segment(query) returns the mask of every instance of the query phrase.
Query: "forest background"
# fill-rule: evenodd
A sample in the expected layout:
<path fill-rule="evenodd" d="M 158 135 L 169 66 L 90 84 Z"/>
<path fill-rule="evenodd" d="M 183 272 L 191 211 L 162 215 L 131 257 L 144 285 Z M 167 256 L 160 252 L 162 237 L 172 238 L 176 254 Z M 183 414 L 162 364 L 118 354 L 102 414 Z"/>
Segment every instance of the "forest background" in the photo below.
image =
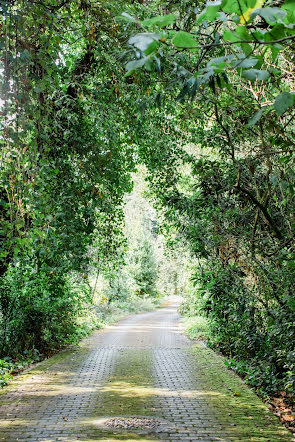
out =
<path fill-rule="evenodd" d="M 186 293 L 182 313 L 194 318 L 191 333 L 205 338 L 209 344 L 228 357 L 228 365 L 236 370 L 264 397 L 282 392 L 291 401 L 295 393 L 294 204 L 294 75 L 295 6 L 293 1 L 220 0 L 213 2 L 180 1 L 98 2 L 93 0 L 69 1 L 0 1 L 1 98 L 0 241 L 0 332 L 2 383 L 6 382 L 14 361 L 24 354 L 33 359 L 76 341 L 102 320 L 103 303 L 129 307 L 132 300 L 153 299 L 172 291 Z M 95 307 L 99 292 L 100 308 Z"/>

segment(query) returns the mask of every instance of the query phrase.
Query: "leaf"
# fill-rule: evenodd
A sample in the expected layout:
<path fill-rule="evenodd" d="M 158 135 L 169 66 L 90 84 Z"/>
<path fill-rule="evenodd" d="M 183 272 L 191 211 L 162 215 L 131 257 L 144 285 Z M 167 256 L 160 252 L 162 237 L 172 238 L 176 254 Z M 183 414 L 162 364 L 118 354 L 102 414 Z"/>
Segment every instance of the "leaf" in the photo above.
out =
<path fill-rule="evenodd" d="M 211 77 L 215 75 L 216 71 L 218 71 L 218 68 L 217 68 L 213 66 L 214 67 L 206 67 L 206 69 L 204 69 L 205 73 L 203 77 L 203 82 L 206 83 Z"/>
<path fill-rule="evenodd" d="M 134 23 L 139 21 L 137 19 L 133 17 L 129 14 L 125 12 L 123 12 L 119 18 L 124 19 L 124 21 L 131 22 L 133 22 Z"/>
<path fill-rule="evenodd" d="M 294 0 L 286 0 L 282 6 L 282 9 L 289 10 L 287 11 L 295 12 L 295 4 Z"/>
<path fill-rule="evenodd" d="M 188 33 L 183 31 L 179 31 L 175 36 L 172 41 L 173 44 L 178 47 L 196 47 L 198 46 L 198 42 L 193 38 L 191 34 Z"/>
<path fill-rule="evenodd" d="M 273 185 L 277 185 L 278 184 L 278 180 L 276 175 L 274 174 L 270 176 L 270 181 L 271 181 Z"/>
<path fill-rule="evenodd" d="M 223 35 L 223 39 L 226 41 L 236 42 L 238 41 L 247 40 L 251 41 L 253 37 L 250 34 L 246 27 L 244 26 L 239 25 L 234 31 L 226 30 Z M 250 44 L 246 43 L 239 43 L 238 45 L 242 48 L 243 52 L 247 55 L 251 53 L 252 51 Z"/>
<path fill-rule="evenodd" d="M 253 38 L 246 27 L 241 25 L 239 25 L 235 30 L 235 34 L 239 36 L 241 40 L 247 40 L 251 41 Z"/>
<path fill-rule="evenodd" d="M 258 63 L 258 59 L 253 57 L 248 57 L 250 58 L 244 58 L 240 60 L 238 60 L 234 63 L 234 67 L 237 68 L 246 68 L 246 69 L 254 66 Z"/>
<path fill-rule="evenodd" d="M 263 2 L 263 0 L 257 0 L 259 1 L 253 0 L 223 0 L 221 9 L 225 12 L 229 14 L 237 14 L 238 16 L 245 15 L 247 11 L 248 12 L 256 7 L 260 7 L 255 5 L 259 2 Z M 238 17 L 239 22 L 240 21 L 240 17 Z"/>
<path fill-rule="evenodd" d="M 230 62 L 235 58 L 234 55 L 228 55 L 221 57 L 213 58 L 209 61 L 207 65 L 210 67 L 211 66 L 220 66 L 221 64 L 225 65 L 226 63 Z"/>
<path fill-rule="evenodd" d="M 197 25 L 201 24 L 204 21 L 211 21 L 215 20 L 220 10 L 222 2 L 221 0 L 216 0 L 218 1 L 208 1 L 206 5 L 206 7 L 202 12 L 197 19 Z"/>
<path fill-rule="evenodd" d="M 227 21 L 227 17 L 225 13 L 223 12 L 219 12 L 217 13 L 217 17 L 220 21 L 224 22 Z"/>
<path fill-rule="evenodd" d="M 280 49 L 272 46 L 271 48 L 272 58 L 273 62 L 276 61 L 280 52 Z"/>
<path fill-rule="evenodd" d="M 256 9 L 261 7 L 265 2 L 265 0 L 257 0 L 254 5 L 254 6 L 247 9 L 240 17 L 240 23 L 243 24 L 244 24 L 250 20 L 251 13 Z"/>
<path fill-rule="evenodd" d="M 140 33 L 130 38 L 128 42 L 129 44 L 134 46 L 144 52 L 148 49 L 151 44 L 152 43 L 157 41 L 160 40 L 161 36 L 160 34 L 154 33 Z"/>
<path fill-rule="evenodd" d="M 141 24 L 146 27 L 157 26 L 161 28 L 169 25 L 174 23 L 176 19 L 176 16 L 173 14 L 168 14 L 163 16 L 159 15 L 150 19 L 144 20 Z"/>
<path fill-rule="evenodd" d="M 144 50 L 145 55 L 149 55 L 153 52 L 158 48 L 159 44 L 157 41 L 153 41 L 148 47 L 146 50 Z"/>
<path fill-rule="evenodd" d="M 145 63 L 147 59 L 148 58 L 141 58 L 141 59 L 128 62 L 126 66 L 126 71 L 127 71 L 125 75 L 128 76 L 135 70 L 138 68 L 142 67 Z"/>
<path fill-rule="evenodd" d="M 286 110 L 294 105 L 294 97 L 291 93 L 287 92 L 283 92 L 277 96 L 274 103 L 274 107 L 278 115 L 282 115 Z"/>
<path fill-rule="evenodd" d="M 259 109 L 249 120 L 247 124 L 248 127 L 250 127 L 256 124 L 261 118 L 263 114 L 263 109 Z"/>
<path fill-rule="evenodd" d="M 251 18 L 255 18 L 258 15 L 263 18 L 269 24 L 273 26 L 277 24 L 281 24 L 283 20 L 286 16 L 287 14 L 288 13 L 280 8 L 275 7 L 271 8 L 269 7 L 265 7 L 267 8 L 261 8 L 257 9 L 251 14 Z"/>
<path fill-rule="evenodd" d="M 145 68 L 146 70 L 151 72 L 152 71 L 154 66 L 153 67 L 153 63 L 150 57 L 147 57 L 146 60 L 145 64 Z"/>
<path fill-rule="evenodd" d="M 248 70 L 244 70 L 242 74 L 245 79 L 252 81 L 263 81 L 267 80 L 270 76 L 269 72 L 265 70 L 249 69 Z"/>
<path fill-rule="evenodd" d="M 232 31 L 227 30 L 223 33 L 223 37 L 224 41 L 228 41 L 235 42 L 241 40 L 241 38 L 234 34 Z"/>
<path fill-rule="evenodd" d="M 159 58 L 155 56 L 154 55 L 154 60 L 157 73 L 160 74 L 161 72 L 161 62 Z"/>
<path fill-rule="evenodd" d="M 186 83 L 181 90 L 176 98 L 176 101 L 178 101 L 182 100 L 185 96 L 186 95 L 189 93 L 189 87 L 188 83 Z"/>
<path fill-rule="evenodd" d="M 283 9 L 288 12 L 286 13 L 288 14 L 284 21 L 286 23 L 294 24 L 295 20 L 295 4 L 294 0 L 286 0 L 282 6 L 282 10 Z"/>

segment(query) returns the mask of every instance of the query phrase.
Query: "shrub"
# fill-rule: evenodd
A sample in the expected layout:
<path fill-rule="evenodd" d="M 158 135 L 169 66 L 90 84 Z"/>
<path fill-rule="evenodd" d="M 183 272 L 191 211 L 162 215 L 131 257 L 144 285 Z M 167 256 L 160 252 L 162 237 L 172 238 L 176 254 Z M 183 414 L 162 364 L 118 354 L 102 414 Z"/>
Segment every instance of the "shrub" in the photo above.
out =
<path fill-rule="evenodd" d="M 59 348 L 64 345 L 76 341 L 80 328 L 77 322 L 78 315 L 90 303 L 86 286 L 74 284 L 72 278 L 48 271 L 44 269 L 37 270 L 29 266 L 19 264 L 9 269 L 1 280 L 0 303 L 0 338 L 2 355 L 16 356 L 34 348 L 45 353 L 54 348 Z"/>

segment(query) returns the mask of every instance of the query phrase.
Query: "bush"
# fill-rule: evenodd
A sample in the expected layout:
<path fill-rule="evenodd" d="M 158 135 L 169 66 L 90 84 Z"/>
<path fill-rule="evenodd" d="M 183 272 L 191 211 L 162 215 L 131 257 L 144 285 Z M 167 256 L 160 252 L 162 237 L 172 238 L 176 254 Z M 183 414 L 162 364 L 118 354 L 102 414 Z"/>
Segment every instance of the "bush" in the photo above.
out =
<path fill-rule="evenodd" d="M 263 395 L 272 395 L 280 391 L 286 391 L 290 396 L 294 396 L 295 390 L 295 359 L 294 344 L 295 340 L 294 313 L 293 305 L 289 305 L 284 294 L 288 281 L 281 285 L 280 293 L 278 281 L 276 281 L 277 292 L 273 294 L 269 288 L 262 284 L 250 285 L 245 282 L 245 275 L 234 266 L 229 265 L 224 267 L 217 263 L 212 262 L 206 269 L 196 275 L 194 279 L 195 291 L 189 297 L 182 309 L 187 315 L 191 316 L 193 311 L 197 314 L 201 314 L 207 318 L 206 327 L 209 326 L 209 332 L 205 329 L 209 347 L 217 349 L 230 358 L 228 365 L 244 376 L 248 383 L 259 391 Z M 192 336 L 202 333 L 202 327 L 194 329 L 193 321 L 188 333 Z M 279 276 L 273 270 L 272 275 L 273 282 Z M 197 323 L 202 324 L 201 320 L 197 318 Z M 284 276 L 281 272 L 281 278 L 284 282 Z M 262 292 L 267 289 L 267 293 Z"/>
<path fill-rule="evenodd" d="M 29 350 L 35 349 L 46 354 L 49 350 L 59 348 L 66 344 L 76 341 L 81 331 L 77 321 L 78 316 L 89 303 L 88 290 L 86 286 L 74 284 L 72 278 L 41 269 L 37 271 L 30 266 L 18 265 L 10 268 L 1 279 L 0 310 L 0 339 L 1 355 L 15 356 Z"/>
<path fill-rule="evenodd" d="M 8 384 L 12 377 L 11 372 L 13 369 L 14 365 L 10 362 L 4 359 L 0 359 L 0 387 L 2 388 Z"/>
<path fill-rule="evenodd" d="M 193 316 L 188 318 L 185 322 L 185 328 L 186 332 L 192 340 L 193 339 L 209 339 L 210 335 L 210 330 L 208 320 L 204 316 L 198 315 L 197 316 Z"/>

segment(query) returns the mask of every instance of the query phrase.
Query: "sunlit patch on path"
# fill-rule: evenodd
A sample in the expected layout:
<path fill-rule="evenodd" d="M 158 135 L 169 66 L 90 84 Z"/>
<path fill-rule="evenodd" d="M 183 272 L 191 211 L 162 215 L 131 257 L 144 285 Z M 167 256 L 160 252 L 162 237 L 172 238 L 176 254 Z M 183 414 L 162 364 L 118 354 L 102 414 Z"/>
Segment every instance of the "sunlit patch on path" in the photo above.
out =
<path fill-rule="evenodd" d="M 181 333 L 176 306 L 171 305 L 155 312 L 132 316 L 101 332 L 97 332 L 83 342 L 78 350 L 65 352 L 41 364 L 33 371 L 17 378 L 15 382 L 0 395 L 1 412 L 0 441 L 37 441 L 142 440 L 241 441 L 292 441 L 291 435 L 268 410 L 264 404 L 244 385 L 242 381 L 224 366 L 222 359 L 213 352 L 201 345 L 194 345 Z"/>

